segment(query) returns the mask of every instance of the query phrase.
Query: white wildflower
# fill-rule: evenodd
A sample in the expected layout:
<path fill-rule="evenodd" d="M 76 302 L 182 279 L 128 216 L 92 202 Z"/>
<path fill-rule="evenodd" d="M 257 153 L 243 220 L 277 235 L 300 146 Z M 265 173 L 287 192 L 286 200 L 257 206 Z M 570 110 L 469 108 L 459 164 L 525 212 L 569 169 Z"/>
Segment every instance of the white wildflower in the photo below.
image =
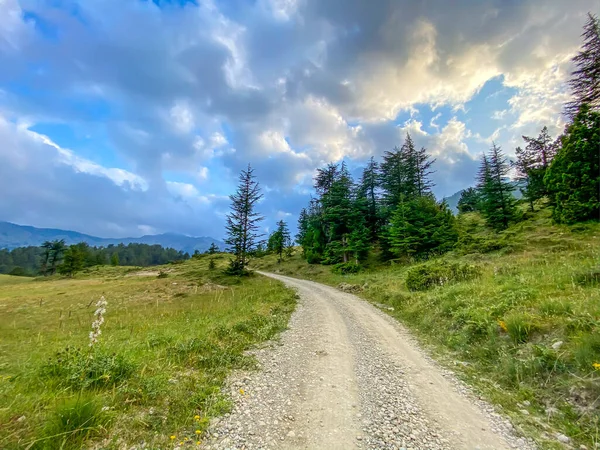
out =
<path fill-rule="evenodd" d="M 95 319 L 92 324 L 92 330 L 89 334 L 90 343 L 89 344 L 90 348 L 91 347 L 98 342 L 98 338 L 101 334 L 101 326 L 104 322 L 104 318 L 103 316 L 106 312 L 107 301 L 105 299 L 103 295 L 95 305 L 97 308 L 94 313 Z"/>

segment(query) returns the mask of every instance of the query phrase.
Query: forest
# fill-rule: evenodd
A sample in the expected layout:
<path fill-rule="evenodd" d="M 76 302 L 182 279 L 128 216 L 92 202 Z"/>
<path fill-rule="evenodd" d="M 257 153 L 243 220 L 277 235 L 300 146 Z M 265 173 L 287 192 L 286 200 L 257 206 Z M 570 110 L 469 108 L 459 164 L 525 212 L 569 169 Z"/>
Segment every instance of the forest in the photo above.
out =
<path fill-rule="evenodd" d="M 80 243 L 67 246 L 63 240 L 46 241 L 39 248 L 34 246 L 17 248 L 12 250 L 0 249 L 0 274 L 6 274 L 22 276 L 51 275 L 58 273 L 70 276 L 87 267 L 110 264 L 114 266 L 122 265 L 127 266 L 151 266 L 165 264 L 169 262 L 189 259 L 190 255 L 186 253 L 157 245 L 131 243 L 127 245 L 122 244 L 103 247 L 92 247 L 85 243 Z"/>

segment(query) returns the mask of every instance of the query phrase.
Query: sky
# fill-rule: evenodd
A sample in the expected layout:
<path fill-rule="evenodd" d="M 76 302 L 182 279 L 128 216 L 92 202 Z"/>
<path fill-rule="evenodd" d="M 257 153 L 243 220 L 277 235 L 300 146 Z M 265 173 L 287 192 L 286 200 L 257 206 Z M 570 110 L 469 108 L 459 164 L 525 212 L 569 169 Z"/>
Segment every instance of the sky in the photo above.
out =
<path fill-rule="evenodd" d="M 535 136 L 545 124 L 554 137 L 565 128 L 561 108 L 570 95 L 565 87 L 587 12 L 600 13 L 598 0 L 423 0 L 169 0 L 0 0 L 0 220 L 35 226 L 69 229 L 104 237 L 121 237 L 168 232 L 222 238 L 230 195 L 236 188 L 239 171 L 251 163 L 265 196 L 259 206 L 266 232 L 281 218 L 294 228 L 299 210 L 309 202 L 315 170 L 330 162 L 345 161 L 356 174 L 364 162 L 402 144 L 407 133 L 435 157 L 434 192 L 439 199 L 473 185 L 480 155 L 495 141 L 510 156 L 522 141 L 521 135 Z"/>

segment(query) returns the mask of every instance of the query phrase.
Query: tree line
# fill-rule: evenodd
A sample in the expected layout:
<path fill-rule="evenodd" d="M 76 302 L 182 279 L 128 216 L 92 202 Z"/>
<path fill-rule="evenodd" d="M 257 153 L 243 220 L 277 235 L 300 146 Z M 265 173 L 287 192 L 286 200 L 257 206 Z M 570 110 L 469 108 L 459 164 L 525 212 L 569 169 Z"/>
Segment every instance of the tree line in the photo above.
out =
<path fill-rule="evenodd" d="M 302 246 L 303 254 L 309 263 L 336 264 L 341 272 L 356 270 L 375 248 L 384 259 L 399 258 L 421 258 L 445 252 L 456 247 L 460 236 L 457 219 L 444 201 L 437 201 L 433 194 L 431 177 L 435 161 L 425 148 L 417 148 L 408 133 L 403 145 L 385 152 L 380 162 L 372 158 L 363 169 L 359 180 L 354 180 L 345 162 L 339 164 L 331 163 L 317 171 L 314 181 L 315 196 L 299 215 L 296 242 Z M 523 136 L 525 146 L 515 149 L 516 161 L 510 161 L 495 143 L 482 155 L 476 179 L 476 186 L 463 191 L 458 205 L 459 213 L 479 212 L 492 230 L 501 231 L 525 216 L 513 194 L 515 188 L 508 175 L 513 169 L 516 173 L 516 181 L 530 210 L 534 211 L 537 203 L 552 208 L 554 220 L 560 224 L 600 219 L 600 25 L 597 17 L 590 13 L 584 27 L 582 48 L 574 58 L 575 69 L 569 82 L 574 97 L 564 108 L 569 121 L 562 135 L 555 139 L 551 138 L 545 126 L 537 137 Z M 286 225 L 282 220 L 265 245 L 260 239 L 259 224 L 264 218 L 255 209 L 263 195 L 249 165 L 241 174 L 237 192 L 231 196 L 232 204 L 227 220 L 228 249 L 234 256 L 227 272 L 233 274 L 244 274 L 251 257 L 270 252 L 277 253 L 281 261 L 285 250 L 292 245 Z"/>
<path fill-rule="evenodd" d="M 135 243 L 112 245 L 105 247 L 93 247 L 83 242 L 67 246 L 64 240 L 45 241 L 39 248 L 34 246 L 17 248 L 10 250 L 0 249 L 0 273 L 16 275 L 51 275 L 59 273 L 71 276 L 84 268 L 101 265 L 151 266 L 165 264 L 172 261 L 184 260 L 190 258 L 189 254 L 170 248 L 164 248 L 159 245 L 152 245 Z"/>

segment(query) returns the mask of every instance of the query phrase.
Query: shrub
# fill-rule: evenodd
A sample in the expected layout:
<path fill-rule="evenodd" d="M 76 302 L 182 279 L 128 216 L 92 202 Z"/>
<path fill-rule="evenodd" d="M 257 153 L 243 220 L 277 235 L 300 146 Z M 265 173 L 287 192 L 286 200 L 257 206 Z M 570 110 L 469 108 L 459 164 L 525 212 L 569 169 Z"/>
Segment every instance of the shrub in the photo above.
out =
<path fill-rule="evenodd" d="M 333 273 L 345 275 L 346 274 L 354 274 L 359 272 L 363 269 L 359 264 L 352 262 L 345 263 L 341 263 L 335 264 L 332 268 Z"/>
<path fill-rule="evenodd" d="M 480 276 L 481 272 L 480 268 L 472 264 L 460 263 L 453 263 L 441 261 L 421 264 L 410 269 L 407 274 L 406 281 L 406 287 L 411 291 L 423 291 L 431 288 L 435 286 L 442 286 L 451 283 L 471 280 Z"/>
<path fill-rule="evenodd" d="M 106 387 L 110 387 L 120 384 L 131 376 L 136 366 L 122 355 L 110 354 L 101 350 L 96 350 L 85 352 L 78 348 L 68 347 L 58 352 L 42 368 L 42 374 L 48 378 L 56 380 L 60 386 L 78 389 Z"/>
<path fill-rule="evenodd" d="M 575 276 L 574 281 L 581 286 L 585 286 L 596 287 L 600 285 L 600 269 L 594 270 L 586 273 L 582 273 Z"/>
<path fill-rule="evenodd" d="M 208 266 L 209 271 L 210 270 L 214 270 L 216 268 L 216 264 L 214 258 L 210 258 Z"/>
<path fill-rule="evenodd" d="M 168 277 L 168 273 L 161 270 L 160 270 L 158 275 L 157 278 L 166 278 Z"/>

